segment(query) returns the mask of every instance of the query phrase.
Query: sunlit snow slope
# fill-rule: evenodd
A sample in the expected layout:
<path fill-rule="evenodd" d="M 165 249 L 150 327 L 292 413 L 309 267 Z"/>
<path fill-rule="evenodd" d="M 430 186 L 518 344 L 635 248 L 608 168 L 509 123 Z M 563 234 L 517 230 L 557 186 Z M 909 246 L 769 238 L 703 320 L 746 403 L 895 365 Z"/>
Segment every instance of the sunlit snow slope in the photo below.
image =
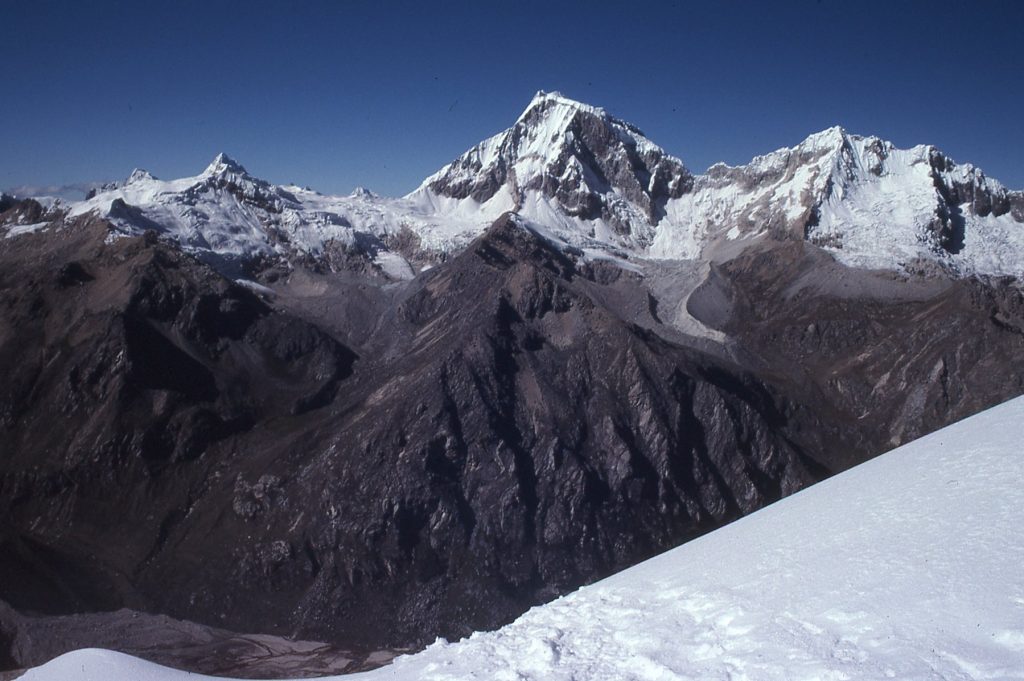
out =
<path fill-rule="evenodd" d="M 390 667 L 344 678 L 362 681 L 389 679 L 1024 679 L 1024 461 L 1020 446 L 1024 420 L 1024 398 L 1019 398 L 916 441 L 786 499 L 711 534 L 528 613 L 497 632 L 477 634 L 459 643 L 438 642 L 418 655 L 400 658 Z M 203 678 L 165 669 L 110 651 L 85 650 L 67 654 L 26 674 L 31 681 L 113 680 L 166 681 Z"/>

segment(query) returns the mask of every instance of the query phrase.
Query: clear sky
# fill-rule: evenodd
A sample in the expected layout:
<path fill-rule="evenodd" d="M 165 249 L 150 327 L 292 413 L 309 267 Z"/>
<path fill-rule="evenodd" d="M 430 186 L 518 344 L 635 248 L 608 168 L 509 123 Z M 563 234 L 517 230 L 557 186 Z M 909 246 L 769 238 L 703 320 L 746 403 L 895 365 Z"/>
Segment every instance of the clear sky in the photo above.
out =
<path fill-rule="evenodd" d="M 601 107 L 639 126 L 654 141 L 699 173 L 717 160 L 738 164 L 837 123 L 859 134 L 876 134 L 903 146 L 932 142 L 958 161 L 972 161 L 1011 188 L 1024 188 L 1024 2 L 796 0 L 792 2 L 570 2 L 521 0 L 500 2 L 304 2 L 0 0 L 0 188 L 123 178 L 136 166 L 167 178 L 197 174 L 219 150 L 228 152 L 255 174 L 277 183 L 292 182 L 339 194 L 361 184 L 386 195 L 401 195 L 467 148 L 512 124 L 537 89 L 554 90 Z"/>

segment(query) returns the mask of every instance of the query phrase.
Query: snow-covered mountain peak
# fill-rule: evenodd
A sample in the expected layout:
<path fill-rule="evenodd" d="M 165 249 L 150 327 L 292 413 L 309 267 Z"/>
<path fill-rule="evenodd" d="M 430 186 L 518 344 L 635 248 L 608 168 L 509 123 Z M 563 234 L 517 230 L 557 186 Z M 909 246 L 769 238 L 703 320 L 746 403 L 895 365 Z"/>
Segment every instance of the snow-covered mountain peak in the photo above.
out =
<path fill-rule="evenodd" d="M 125 184 L 129 184 L 142 181 L 154 180 L 156 179 L 152 174 L 145 170 L 140 168 L 135 168 L 125 181 Z"/>
<path fill-rule="evenodd" d="M 894 148 L 892 144 L 874 137 L 865 138 L 848 132 L 841 126 L 833 126 L 819 132 L 812 134 L 794 146 L 781 148 L 763 155 L 755 156 L 748 165 L 733 167 L 720 164 L 709 169 L 709 175 L 722 174 L 726 171 L 744 170 L 748 171 L 771 172 L 789 167 L 813 165 L 826 172 L 837 171 L 841 172 L 858 165 L 861 152 L 866 149 L 877 155 Z"/>
<path fill-rule="evenodd" d="M 654 144 L 636 127 L 610 116 L 605 110 L 570 99 L 561 94 L 540 91 L 510 128 L 480 143 L 429 178 L 408 198 L 455 215 L 482 214 L 493 220 L 510 209 L 553 228 L 572 242 L 591 241 L 618 246 L 643 248 L 650 243 L 667 201 L 682 195 L 691 188 L 692 177 L 681 161 Z"/>
<path fill-rule="evenodd" d="M 772 235 L 777 238 L 803 239 L 832 252 L 837 259 L 853 266 L 886 269 L 918 269 L 926 262 L 936 262 L 953 271 L 1020 275 L 1024 272 L 1024 193 L 1008 191 L 969 164 L 958 165 L 932 145 L 918 145 L 906 150 L 878 137 L 857 135 L 835 126 L 809 136 L 798 144 L 756 157 L 746 166 L 715 165 L 695 180 L 694 191 L 668 206 L 668 219 L 659 231 L 650 252 L 657 257 L 695 257 L 718 243 L 742 241 Z M 736 245 L 729 245 L 724 253 L 735 252 Z"/>
<path fill-rule="evenodd" d="M 546 92 L 540 89 L 533 98 L 516 121 L 518 123 L 529 117 L 536 111 L 550 111 L 557 108 L 567 111 L 582 111 L 600 117 L 608 117 L 607 113 L 603 108 L 590 105 L 570 98 L 558 91 Z"/>
<path fill-rule="evenodd" d="M 356 199 L 373 200 L 380 199 L 379 195 L 367 188 L 362 186 L 356 186 L 349 196 Z"/>
<path fill-rule="evenodd" d="M 831 150 L 839 148 L 848 143 L 850 137 L 845 129 L 841 126 L 835 125 L 819 132 L 810 135 L 798 146 L 807 149 Z"/>
<path fill-rule="evenodd" d="M 227 174 L 244 175 L 248 175 L 247 170 L 238 162 L 222 151 L 214 158 L 201 175 L 204 176 L 210 176 Z"/>

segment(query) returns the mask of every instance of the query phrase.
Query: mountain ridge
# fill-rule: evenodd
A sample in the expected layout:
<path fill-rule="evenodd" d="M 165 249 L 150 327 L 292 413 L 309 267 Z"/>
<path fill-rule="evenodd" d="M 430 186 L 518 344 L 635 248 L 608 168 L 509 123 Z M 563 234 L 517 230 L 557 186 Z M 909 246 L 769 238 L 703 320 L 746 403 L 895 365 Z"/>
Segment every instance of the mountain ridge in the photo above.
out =
<path fill-rule="evenodd" d="M 231 260 L 272 257 L 286 264 L 300 258 L 332 263 L 357 258 L 385 276 L 402 279 L 464 247 L 503 213 L 511 210 L 547 228 L 554 237 L 574 247 L 636 259 L 721 260 L 765 239 L 802 239 L 854 267 L 913 272 L 938 267 L 956 275 L 987 274 L 1019 276 L 1024 270 L 1024 192 L 1008 190 L 971 164 L 958 164 L 930 144 L 903 149 L 877 137 L 853 135 L 837 125 L 809 136 L 797 145 L 758 156 L 743 166 L 716 164 L 697 176 L 631 125 L 596 107 L 541 90 L 511 126 L 468 150 L 402 198 L 385 198 L 368 192 L 334 197 L 299 187 L 275 185 L 249 175 L 243 166 L 222 152 L 197 176 L 164 182 L 140 171 L 121 183 L 108 184 L 88 199 L 53 211 L 73 219 L 90 212 L 112 217 L 123 233 L 137 233 L 152 227 L 190 248 Z M 117 199 L 138 210 L 111 209 Z"/>

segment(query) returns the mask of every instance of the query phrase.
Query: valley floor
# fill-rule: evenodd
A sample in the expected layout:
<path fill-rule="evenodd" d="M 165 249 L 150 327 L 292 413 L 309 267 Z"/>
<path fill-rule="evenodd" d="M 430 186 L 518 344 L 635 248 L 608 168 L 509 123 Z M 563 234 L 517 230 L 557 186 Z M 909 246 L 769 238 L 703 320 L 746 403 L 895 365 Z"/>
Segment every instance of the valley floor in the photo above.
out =
<path fill-rule="evenodd" d="M 916 441 L 786 499 L 704 537 L 528 613 L 497 632 L 480 633 L 458 643 L 437 642 L 420 654 L 399 658 L 389 667 L 341 678 L 362 681 L 393 679 L 506 679 L 510 680 L 609 679 L 664 680 L 687 679 L 1024 679 L 1024 461 L 1020 448 L 1024 410 L 1024 398 L 1018 398 Z M 25 674 L 25 681 L 174 681 L 204 678 L 170 670 L 109 651 L 85 650 L 67 654 Z"/>

